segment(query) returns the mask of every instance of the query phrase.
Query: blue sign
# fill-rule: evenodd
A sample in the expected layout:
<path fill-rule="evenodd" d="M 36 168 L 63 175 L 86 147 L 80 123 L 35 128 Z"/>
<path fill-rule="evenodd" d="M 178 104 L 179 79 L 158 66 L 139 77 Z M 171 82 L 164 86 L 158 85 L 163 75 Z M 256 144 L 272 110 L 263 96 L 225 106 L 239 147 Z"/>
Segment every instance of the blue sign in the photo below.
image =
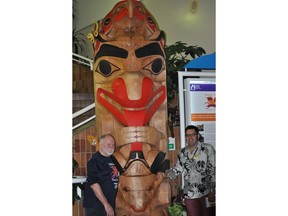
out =
<path fill-rule="evenodd" d="M 190 91 L 215 91 L 216 89 L 216 84 L 190 84 Z"/>

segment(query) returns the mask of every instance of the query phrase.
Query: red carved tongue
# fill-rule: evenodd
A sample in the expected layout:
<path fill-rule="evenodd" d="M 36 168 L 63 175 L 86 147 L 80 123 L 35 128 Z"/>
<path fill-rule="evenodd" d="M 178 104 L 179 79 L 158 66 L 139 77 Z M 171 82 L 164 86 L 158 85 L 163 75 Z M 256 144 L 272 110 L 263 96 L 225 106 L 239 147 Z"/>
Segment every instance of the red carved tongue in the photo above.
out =
<path fill-rule="evenodd" d="M 113 81 L 112 85 L 112 89 L 115 94 L 115 101 L 121 105 L 121 106 L 133 108 L 142 108 L 146 106 L 153 97 L 154 96 L 153 91 L 153 83 L 151 79 L 145 77 L 144 79 L 143 77 L 142 88 L 142 94 L 140 99 L 136 100 L 132 100 L 128 98 L 127 89 L 126 85 L 123 79 L 122 78 L 118 78 Z"/>

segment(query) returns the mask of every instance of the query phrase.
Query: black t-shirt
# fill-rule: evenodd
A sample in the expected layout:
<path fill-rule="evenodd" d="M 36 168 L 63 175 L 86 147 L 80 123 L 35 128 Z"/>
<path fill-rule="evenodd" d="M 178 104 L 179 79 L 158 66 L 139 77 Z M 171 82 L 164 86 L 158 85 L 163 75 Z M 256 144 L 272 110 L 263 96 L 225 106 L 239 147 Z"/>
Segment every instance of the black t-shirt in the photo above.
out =
<path fill-rule="evenodd" d="M 83 207 L 86 208 L 104 209 L 104 206 L 96 196 L 90 186 L 95 183 L 99 184 L 106 198 L 112 207 L 115 208 L 115 200 L 117 191 L 118 183 L 118 179 L 119 173 L 115 165 L 112 161 L 110 157 L 106 157 L 100 154 L 100 152 L 96 152 L 87 163 L 87 179 L 84 186 L 84 194 Z"/>

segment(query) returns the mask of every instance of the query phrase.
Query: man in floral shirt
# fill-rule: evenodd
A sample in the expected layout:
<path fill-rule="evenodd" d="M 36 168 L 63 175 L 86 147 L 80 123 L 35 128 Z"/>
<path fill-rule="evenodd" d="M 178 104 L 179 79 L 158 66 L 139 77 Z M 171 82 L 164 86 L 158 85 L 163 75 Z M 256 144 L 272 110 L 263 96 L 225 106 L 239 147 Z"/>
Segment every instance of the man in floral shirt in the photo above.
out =
<path fill-rule="evenodd" d="M 186 208 L 188 216 L 210 216 L 215 215 L 215 208 L 208 207 L 206 206 L 207 198 L 210 202 L 215 201 L 215 150 L 213 146 L 209 144 L 203 143 L 199 141 L 200 135 L 199 130 L 196 126 L 190 125 L 185 128 L 185 135 L 186 147 L 182 148 L 177 158 L 176 166 L 165 172 L 170 179 L 175 179 L 179 175 L 183 173 L 184 183 L 184 189 L 183 189 L 185 201 L 184 201 Z"/>

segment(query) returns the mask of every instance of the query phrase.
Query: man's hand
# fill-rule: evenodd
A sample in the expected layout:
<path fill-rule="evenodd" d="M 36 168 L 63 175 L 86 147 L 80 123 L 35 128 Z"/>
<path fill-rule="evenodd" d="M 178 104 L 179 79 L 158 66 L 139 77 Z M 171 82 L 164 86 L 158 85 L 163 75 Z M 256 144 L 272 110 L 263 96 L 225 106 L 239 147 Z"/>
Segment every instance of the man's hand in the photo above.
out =
<path fill-rule="evenodd" d="M 106 204 L 108 205 L 104 205 L 105 210 L 107 214 L 107 216 L 114 216 L 114 214 L 115 216 L 114 211 L 110 204 Z"/>
<path fill-rule="evenodd" d="M 208 193 L 208 201 L 210 202 L 214 202 L 215 200 L 215 193 L 211 191 Z"/>
<path fill-rule="evenodd" d="M 177 176 L 176 175 L 173 171 L 172 169 L 169 169 L 165 171 L 165 175 L 169 177 L 171 179 L 176 179 Z"/>

